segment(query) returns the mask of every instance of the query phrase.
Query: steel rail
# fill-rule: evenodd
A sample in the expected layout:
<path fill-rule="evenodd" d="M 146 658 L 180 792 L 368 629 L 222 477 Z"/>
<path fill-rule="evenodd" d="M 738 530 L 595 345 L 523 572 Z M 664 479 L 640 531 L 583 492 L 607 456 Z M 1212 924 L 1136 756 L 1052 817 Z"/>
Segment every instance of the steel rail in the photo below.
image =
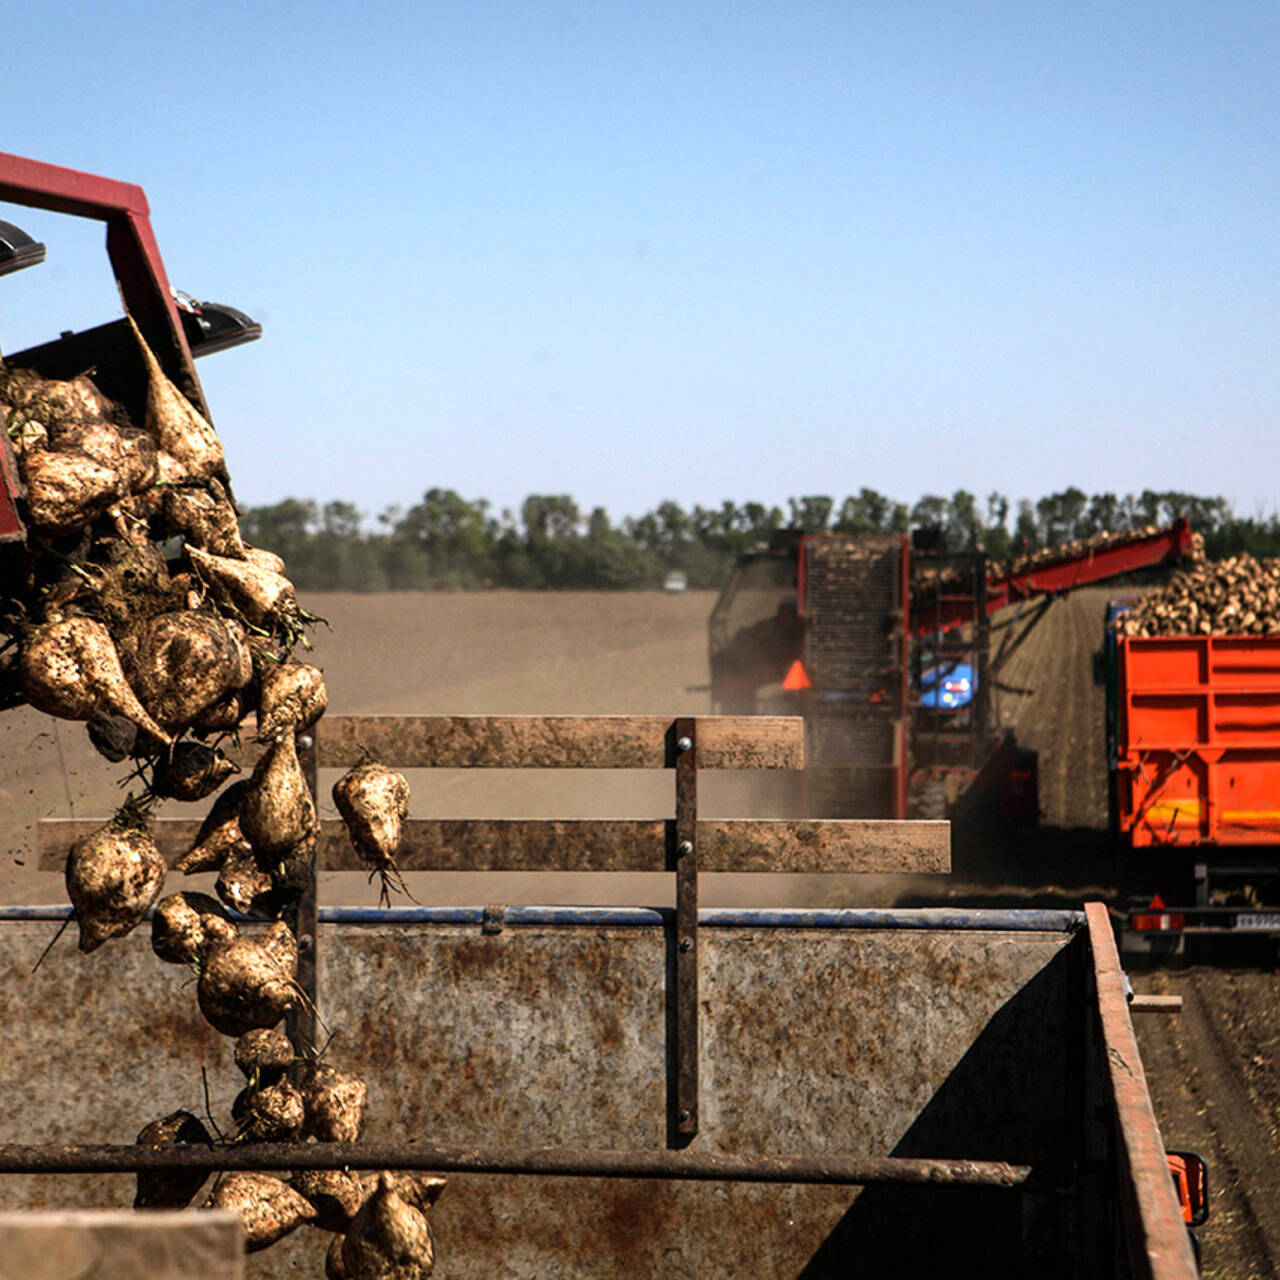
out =
<path fill-rule="evenodd" d="M 554 1148 L 437 1147 L 417 1144 L 264 1143 L 224 1147 L 185 1145 L 160 1149 L 134 1145 L 0 1145 L 0 1174 L 98 1174 L 172 1170 L 244 1171 L 322 1169 L 429 1171 L 439 1173 L 524 1174 L 550 1176 L 648 1178 L 678 1180 L 850 1185 L 909 1184 L 1018 1188 L 1032 1175 L 1030 1167 L 983 1160 L 829 1156 L 750 1156 L 691 1153 L 687 1151 L 576 1151 Z"/>

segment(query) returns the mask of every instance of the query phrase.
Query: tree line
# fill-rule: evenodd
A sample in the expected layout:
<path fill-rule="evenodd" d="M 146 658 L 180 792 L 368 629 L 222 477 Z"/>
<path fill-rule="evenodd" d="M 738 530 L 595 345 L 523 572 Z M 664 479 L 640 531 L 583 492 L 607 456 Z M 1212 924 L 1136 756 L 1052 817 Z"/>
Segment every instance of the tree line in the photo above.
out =
<path fill-rule="evenodd" d="M 1225 499 L 1171 491 L 1089 495 L 1076 488 L 1017 503 L 994 491 L 984 501 L 961 489 L 950 496 L 926 495 L 910 506 L 866 487 L 839 502 L 825 495 L 790 498 L 785 507 L 752 502 L 686 509 L 672 500 L 615 524 L 601 506 L 585 513 L 570 495 L 529 495 L 519 508 L 494 512 L 487 500 L 467 500 L 452 489 L 432 488 L 411 508 L 392 507 L 379 515 L 373 528 L 352 502 L 291 499 L 245 510 L 240 521 L 245 540 L 284 556 L 293 582 L 303 590 L 391 591 L 502 588 L 607 590 L 657 587 L 670 572 L 682 572 L 692 588 L 719 588 L 739 554 L 785 528 L 855 534 L 930 531 L 951 551 L 983 551 L 994 560 L 1108 532 L 1134 530 L 1188 516 L 1213 559 L 1246 551 L 1258 556 L 1280 556 L 1280 516 L 1239 517 Z"/>

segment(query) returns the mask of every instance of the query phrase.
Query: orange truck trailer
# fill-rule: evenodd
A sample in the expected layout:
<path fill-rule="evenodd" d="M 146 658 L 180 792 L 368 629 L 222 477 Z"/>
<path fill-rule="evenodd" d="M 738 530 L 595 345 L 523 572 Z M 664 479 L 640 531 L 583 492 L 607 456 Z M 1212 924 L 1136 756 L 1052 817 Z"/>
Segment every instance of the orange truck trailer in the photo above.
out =
<path fill-rule="evenodd" d="M 1127 913 L 1130 932 L 1172 935 L 1167 946 L 1185 934 L 1236 931 L 1280 934 L 1280 909 L 1267 909 L 1280 879 L 1280 636 L 1183 635 L 1146 638 L 1116 636 L 1112 625 L 1130 602 L 1118 599 L 1109 606 L 1104 652 L 1107 656 L 1107 737 L 1112 827 L 1137 882 L 1147 881 L 1162 890 L 1160 899 Z M 1186 907 L 1165 907 L 1170 902 L 1188 902 Z"/>

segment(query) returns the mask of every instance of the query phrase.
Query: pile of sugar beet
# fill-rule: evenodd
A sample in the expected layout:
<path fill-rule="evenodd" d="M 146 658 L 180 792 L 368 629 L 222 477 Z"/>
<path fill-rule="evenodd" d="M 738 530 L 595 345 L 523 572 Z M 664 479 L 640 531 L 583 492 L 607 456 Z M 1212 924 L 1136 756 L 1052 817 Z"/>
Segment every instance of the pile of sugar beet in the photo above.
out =
<path fill-rule="evenodd" d="M 23 484 L 19 505 L 29 535 L 0 578 L 0 707 L 26 703 L 53 716 L 82 721 L 99 753 L 128 767 L 137 786 L 110 822 L 70 847 L 64 875 L 82 952 L 91 952 L 151 919 L 152 950 L 161 961 L 194 969 L 199 1010 L 215 1031 L 235 1039 L 234 1058 L 247 1083 L 234 1102 L 229 1136 L 213 1137 L 198 1116 L 180 1109 L 145 1126 L 136 1141 L 147 1146 L 257 1142 L 355 1142 L 367 1102 L 365 1083 L 306 1046 L 299 1052 L 279 1024 L 305 996 L 297 983 L 297 940 L 285 921 L 311 875 L 320 823 L 299 759 L 297 739 L 321 717 L 328 699 L 320 670 L 291 656 L 312 619 L 300 606 L 279 558 L 242 542 L 221 443 L 211 425 L 168 379 L 134 326 L 148 378 L 145 422 L 137 426 L 85 376 L 56 381 L 0 365 L 0 418 Z M 295 1171 L 290 1180 L 244 1171 L 220 1176 L 205 1204 L 240 1212 L 251 1251 L 264 1248 L 304 1223 L 335 1233 L 326 1262 L 328 1276 L 367 1280 L 429 1276 L 435 1255 L 427 1214 L 444 1181 L 390 1172 L 365 1177 L 334 1171 Z M 333 794 L 357 850 L 386 885 L 400 883 L 394 860 L 410 798 L 404 778 L 369 760 L 338 781 Z M 194 844 L 175 865 L 185 873 L 217 871 L 216 895 L 164 891 L 167 867 L 150 831 L 150 814 L 158 801 L 211 802 Z M 181 1208 L 201 1194 L 204 1172 L 156 1172 L 139 1174 L 136 1208 Z M 265 745 L 250 778 L 229 782 L 238 769 L 222 750 L 244 732 Z"/>

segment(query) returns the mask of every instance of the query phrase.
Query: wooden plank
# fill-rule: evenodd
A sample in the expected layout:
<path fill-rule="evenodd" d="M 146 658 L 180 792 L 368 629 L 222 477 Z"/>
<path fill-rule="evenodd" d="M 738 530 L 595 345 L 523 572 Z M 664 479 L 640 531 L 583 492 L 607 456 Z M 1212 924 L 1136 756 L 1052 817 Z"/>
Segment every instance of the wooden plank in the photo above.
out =
<path fill-rule="evenodd" d="M 316 726 L 319 766 L 343 769 L 360 762 L 365 751 L 392 767 L 509 768 L 663 768 L 675 765 L 670 740 L 672 719 L 653 716 L 331 716 Z M 798 769 L 803 767 L 803 721 L 797 717 L 751 717 L 698 717 L 699 767 L 717 769 Z"/>
<path fill-rule="evenodd" d="M 950 869 L 950 823 L 943 821 L 897 821 L 889 819 L 849 819 L 841 820 L 727 820 L 698 822 L 698 871 L 734 872 L 948 873 Z"/>
<path fill-rule="evenodd" d="M 4 1242 L 4 1275 L 33 1280 L 65 1280 L 69 1277 L 151 1276 L 154 1280 L 244 1280 L 244 1231 L 238 1214 L 228 1210 L 187 1211 L 94 1209 L 90 1210 L 6 1211 L 0 1213 L 0 1237 Z"/>
<path fill-rule="evenodd" d="M 670 820 L 604 821 L 461 820 L 418 819 L 408 821 L 397 864 L 405 871 L 481 870 L 670 871 L 675 824 Z M 948 822 L 897 822 L 890 820 L 703 820 L 696 825 L 699 871 L 738 872 L 946 873 L 950 867 Z M 58 820 L 41 821 L 38 834 L 40 869 L 61 869 L 72 841 L 98 828 L 102 820 Z M 341 820 L 322 820 L 318 864 L 324 870 L 367 870 L 352 848 Z M 192 820 L 164 819 L 151 825 L 157 845 L 170 865 L 191 846 L 200 825 Z"/>
<path fill-rule="evenodd" d="M 41 819 L 37 825 L 37 844 L 38 870 L 63 870 L 70 847 L 77 840 L 101 827 L 109 819 L 100 817 L 87 819 Z M 151 831 L 160 852 L 169 866 L 189 850 L 200 828 L 201 822 L 185 819 L 161 819 L 151 822 Z"/>
<path fill-rule="evenodd" d="M 661 819 L 645 821 L 475 820 L 409 820 L 396 862 L 403 871 L 520 871 L 543 870 L 588 871 L 664 871 L 667 865 L 667 822 Z M 327 870 L 367 869 L 341 831 L 324 843 Z"/>

